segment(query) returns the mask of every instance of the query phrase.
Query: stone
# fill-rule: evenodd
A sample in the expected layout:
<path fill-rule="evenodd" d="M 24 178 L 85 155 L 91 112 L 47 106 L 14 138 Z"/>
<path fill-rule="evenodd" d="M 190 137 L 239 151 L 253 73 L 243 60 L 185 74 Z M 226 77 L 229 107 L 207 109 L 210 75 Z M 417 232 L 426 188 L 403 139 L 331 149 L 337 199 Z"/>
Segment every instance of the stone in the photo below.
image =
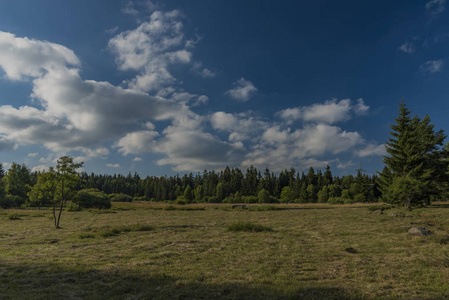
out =
<path fill-rule="evenodd" d="M 427 229 L 423 227 L 412 227 L 408 230 L 408 234 L 412 235 L 421 236 L 425 236 L 431 234 L 431 232 Z"/>
<path fill-rule="evenodd" d="M 371 213 L 375 214 L 379 214 L 379 215 L 383 214 L 383 211 L 381 210 L 376 210 Z"/>

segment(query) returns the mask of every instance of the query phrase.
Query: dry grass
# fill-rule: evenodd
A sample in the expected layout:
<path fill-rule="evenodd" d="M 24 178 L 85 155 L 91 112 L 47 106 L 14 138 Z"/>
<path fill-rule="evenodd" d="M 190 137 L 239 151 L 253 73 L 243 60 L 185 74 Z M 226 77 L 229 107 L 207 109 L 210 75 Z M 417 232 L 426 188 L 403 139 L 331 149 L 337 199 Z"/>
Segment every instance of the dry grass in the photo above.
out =
<path fill-rule="evenodd" d="M 277 210 L 232 210 L 230 205 L 195 204 L 186 206 L 205 210 L 164 210 L 165 204 L 131 203 L 114 203 L 110 214 L 99 211 L 64 212 L 61 222 L 62 229 L 52 229 L 51 211 L 33 210 L 0 210 L 0 298 L 5 299 L 198 299 L 376 299 L 381 298 L 428 299 L 449 298 L 449 206 L 442 204 L 412 211 L 389 209 L 382 215 L 373 214 L 363 205 L 332 206 L 322 205 L 279 205 Z M 240 222 L 248 222 L 274 229 L 267 232 L 235 232 L 226 230 L 228 226 Z M 426 237 L 412 237 L 405 234 L 409 226 L 427 227 L 433 234 Z M 7 216 L 15 213 L 21 217 L 17 220 L 10 220 Z M 401 216 L 391 218 L 393 213 Z"/>

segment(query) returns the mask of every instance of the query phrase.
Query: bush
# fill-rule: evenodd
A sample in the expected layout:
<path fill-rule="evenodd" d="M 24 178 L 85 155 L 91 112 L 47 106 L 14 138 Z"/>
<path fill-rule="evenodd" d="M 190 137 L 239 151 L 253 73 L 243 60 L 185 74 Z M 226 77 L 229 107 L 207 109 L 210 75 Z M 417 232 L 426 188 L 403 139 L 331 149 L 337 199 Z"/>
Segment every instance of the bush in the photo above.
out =
<path fill-rule="evenodd" d="M 81 208 L 88 208 L 107 209 L 111 209 L 111 201 L 107 195 L 100 191 L 95 189 L 86 189 L 78 192 L 72 201 L 72 204 L 78 205 Z"/>
<path fill-rule="evenodd" d="M 185 205 L 186 203 L 186 199 L 184 197 L 180 196 L 174 201 L 174 204 L 179 205 Z"/>
<path fill-rule="evenodd" d="M 73 203 L 68 204 L 67 207 L 67 211 L 70 212 L 74 212 L 81 211 L 82 209 L 78 204 L 71 202 Z"/>
<path fill-rule="evenodd" d="M 328 203 L 331 204 L 344 204 L 345 202 L 344 200 L 338 197 L 331 197 L 328 199 Z"/>
<path fill-rule="evenodd" d="M 258 198 L 255 196 L 243 196 L 242 198 L 245 204 L 246 203 L 258 203 Z"/>
<path fill-rule="evenodd" d="M 142 196 L 140 197 L 135 197 L 134 196 L 133 201 L 148 201 L 148 198 L 146 196 Z"/>
<path fill-rule="evenodd" d="M 207 197 L 203 198 L 205 199 L 205 202 L 214 203 L 221 203 L 221 201 L 216 197 L 210 196 L 212 197 Z"/>
<path fill-rule="evenodd" d="M 238 232 L 236 231 L 255 232 L 266 232 L 273 231 L 271 228 L 261 225 L 250 222 L 238 222 L 228 226 L 226 230 L 231 231 Z"/>
<path fill-rule="evenodd" d="M 133 200 L 134 199 L 130 196 L 126 194 L 118 193 L 114 193 L 109 195 L 108 194 L 110 201 L 115 202 L 132 202 Z"/>
<path fill-rule="evenodd" d="M 21 197 L 14 195 L 7 194 L 4 198 L 0 198 L 0 208 L 8 209 L 11 208 L 21 207 L 25 202 Z"/>

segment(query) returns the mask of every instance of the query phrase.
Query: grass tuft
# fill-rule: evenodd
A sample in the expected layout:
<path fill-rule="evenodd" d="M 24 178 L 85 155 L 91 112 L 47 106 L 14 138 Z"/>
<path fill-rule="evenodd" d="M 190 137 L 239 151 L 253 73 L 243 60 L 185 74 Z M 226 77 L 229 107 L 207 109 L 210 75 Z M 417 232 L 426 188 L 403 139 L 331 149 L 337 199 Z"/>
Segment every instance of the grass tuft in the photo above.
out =
<path fill-rule="evenodd" d="M 251 232 L 269 232 L 274 230 L 270 228 L 262 225 L 261 225 L 250 222 L 238 222 L 228 226 L 227 229 L 228 231 L 232 231 L 236 232 L 240 231 Z"/>
<path fill-rule="evenodd" d="M 9 213 L 7 216 L 8 219 L 11 220 L 20 220 L 20 215 L 16 213 Z"/>

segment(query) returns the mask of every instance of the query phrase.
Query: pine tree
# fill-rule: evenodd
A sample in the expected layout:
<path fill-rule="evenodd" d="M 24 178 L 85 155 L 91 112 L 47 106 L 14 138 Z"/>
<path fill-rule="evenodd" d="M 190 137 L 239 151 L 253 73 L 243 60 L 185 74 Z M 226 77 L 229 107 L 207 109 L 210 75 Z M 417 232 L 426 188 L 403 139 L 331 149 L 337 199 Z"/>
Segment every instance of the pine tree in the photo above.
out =
<path fill-rule="evenodd" d="M 402 99 L 399 109 L 399 116 L 395 118 L 396 124 L 391 125 L 391 129 L 390 133 L 392 137 L 386 142 L 386 150 L 389 156 L 385 156 L 383 160 L 386 166 L 380 175 L 378 182 L 382 193 L 382 199 L 387 202 L 397 203 L 401 202 L 404 206 L 409 207 L 425 203 L 430 203 L 431 196 L 440 196 L 443 192 L 443 183 L 446 177 L 446 172 L 447 166 L 444 158 L 447 156 L 446 151 L 442 148 L 445 137 L 443 131 L 434 132 L 433 125 L 430 124 L 430 118 L 426 115 L 422 121 L 417 116 L 411 117 L 410 112 Z"/>

